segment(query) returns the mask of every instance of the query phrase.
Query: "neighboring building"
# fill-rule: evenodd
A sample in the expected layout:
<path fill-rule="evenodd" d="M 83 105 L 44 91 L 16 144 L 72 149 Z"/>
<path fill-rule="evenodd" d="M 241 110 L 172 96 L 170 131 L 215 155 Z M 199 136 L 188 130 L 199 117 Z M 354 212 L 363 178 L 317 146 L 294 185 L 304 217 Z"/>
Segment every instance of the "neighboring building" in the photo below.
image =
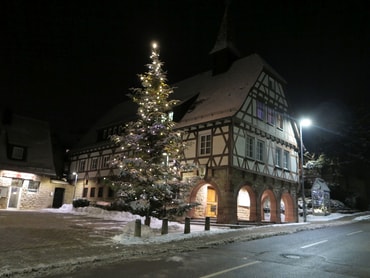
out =
<path fill-rule="evenodd" d="M 0 124 L 0 209 L 5 209 L 9 208 L 18 209 L 35 209 L 55 207 L 59 207 L 64 203 L 71 203 L 72 201 L 74 187 L 66 182 L 54 179 L 56 176 L 53 157 L 53 152 L 49 126 L 46 122 L 10 113 L 5 112 L 2 116 Z"/>
<path fill-rule="evenodd" d="M 189 201 L 201 203 L 188 215 L 194 218 L 215 217 L 218 223 L 239 223 L 243 221 L 259 222 L 264 221 L 279 222 L 294 222 L 298 221 L 297 196 L 299 175 L 297 146 L 295 126 L 288 115 L 288 104 L 284 92 L 285 80 L 258 55 L 254 54 L 241 59 L 228 36 L 225 17 L 215 46 L 211 53 L 214 62 L 213 69 L 172 85 L 175 89 L 173 98 L 183 101 L 173 111 L 177 129 L 186 130 L 185 141 L 189 144 L 185 154 L 186 162 L 200 164 L 198 174 L 201 178 L 200 182 L 189 188 Z M 78 172 L 76 191 L 76 197 L 83 197 L 95 201 L 112 201 L 113 193 L 104 183 L 104 178 L 114 173 L 114 169 L 109 168 L 108 162 L 120 149 L 108 139 L 109 135 L 120 133 L 126 122 L 134 119 L 137 107 L 129 100 L 118 105 L 97 123 L 93 128 L 70 153 L 70 172 Z M 194 173 L 184 173 L 184 177 Z"/>

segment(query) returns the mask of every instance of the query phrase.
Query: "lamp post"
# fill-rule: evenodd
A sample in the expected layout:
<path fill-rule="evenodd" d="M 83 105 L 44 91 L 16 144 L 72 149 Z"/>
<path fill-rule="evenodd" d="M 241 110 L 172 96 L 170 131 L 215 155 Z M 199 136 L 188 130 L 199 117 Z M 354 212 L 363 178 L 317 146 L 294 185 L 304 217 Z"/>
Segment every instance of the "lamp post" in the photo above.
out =
<path fill-rule="evenodd" d="M 75 199 L 76 188 L 77 184 L 78 174 L 77 172 L 74 172 L 71 174 L 75 175 L 74 187 L 73 200 Z"/>
<path fill-rule="evenodd" d="M 301 163 L 300 162 L 301 170 L 301 188 L 302 192 L 303 210 L 303 221 L 306 222 L 307 218 L 306 210 L 305 191 L 304 184 L 304 180 L 303 161 L 303 136 L 302 127 L 304 126 L 306 127 L 311 125 L 311 120 L 309 119 L 303 119 L 299 121 L 300 135 L 300 153 L 301 159 L 300 157 Z"/>

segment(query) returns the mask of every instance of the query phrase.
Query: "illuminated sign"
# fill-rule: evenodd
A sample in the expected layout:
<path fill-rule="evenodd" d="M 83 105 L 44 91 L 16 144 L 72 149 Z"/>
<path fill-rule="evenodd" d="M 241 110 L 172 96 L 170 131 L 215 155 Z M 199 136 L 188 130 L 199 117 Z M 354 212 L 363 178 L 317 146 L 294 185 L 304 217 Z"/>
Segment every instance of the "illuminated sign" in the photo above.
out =
<path fill-rule="evenodd" d="M 28 173 L 19 172 L 13 171 L 9 171 L 5 170 L 0 172 L 2 177 L 15 178 L 23 179 L 28 180 L 36 180 L 36 175 Z"/>

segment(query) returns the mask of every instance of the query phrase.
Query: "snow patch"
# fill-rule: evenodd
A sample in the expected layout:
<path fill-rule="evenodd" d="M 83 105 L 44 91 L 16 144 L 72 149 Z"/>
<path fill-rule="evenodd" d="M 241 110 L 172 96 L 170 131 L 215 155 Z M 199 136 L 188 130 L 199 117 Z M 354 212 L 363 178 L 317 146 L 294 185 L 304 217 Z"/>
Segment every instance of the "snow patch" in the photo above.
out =
<path fill-rule="evenodd" d="M 118 244 L 129 245 L 141 244 L 162 243 L 166 242 L 177 241 L 220 233 L 231 233 L 238 230 L 225 227 L 214 227 L 212 226 L 210 231 L 205 231 L 203 225 L 191 225 L 189 234 L 184 234 L 184 224 L 176 222 L 168 221 L 168 234 L 161 235 L 162 220 L 151 217 L 150 227 L 143 225 L 145 217 L 134 215 L 128 212 L 120 211 L 110 211 L 99 208 L 89 206 L 87 207 L 73 208 L 72 204 L 64 204 L 60 209 L 44 209 L 50 212 L 61 213 L 67 213 L 85 215 L 88 217 L 98 218 L 108 220 L 127 222 L 122 229 L 122 233 L 113 237 L 112 240 Z M 301 216 L 298 223 L 271 224 L 271 226 L 288 225 L 304 225 L 312 222 L 329 221 L 348 216 L 348 214 L 332 213 L 331 214 L 324 216 L 307 215 L 307 222 L 303 222 Z M 137 219 L 141 219 L 141 237 L 134 237 L 135 222 Z M 369 219 L 370 215 L 363 216 L 359 216 L 353 219 L 357 221 Z M 252 226 L 245 229 L 257 229 L 261 226 Z"/>

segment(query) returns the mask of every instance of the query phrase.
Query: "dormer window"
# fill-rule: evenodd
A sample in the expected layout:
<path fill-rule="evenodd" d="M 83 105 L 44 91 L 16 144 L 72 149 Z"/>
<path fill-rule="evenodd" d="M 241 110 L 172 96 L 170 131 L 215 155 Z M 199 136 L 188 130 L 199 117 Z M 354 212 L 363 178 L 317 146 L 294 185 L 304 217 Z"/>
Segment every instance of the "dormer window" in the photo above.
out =
<path fill-rule="evenodd" d="M 25 161 L 26 159 L 27 149 L 26 147 L 9 144 L 8 145 L 8 158 L 14 160 Z"/>

